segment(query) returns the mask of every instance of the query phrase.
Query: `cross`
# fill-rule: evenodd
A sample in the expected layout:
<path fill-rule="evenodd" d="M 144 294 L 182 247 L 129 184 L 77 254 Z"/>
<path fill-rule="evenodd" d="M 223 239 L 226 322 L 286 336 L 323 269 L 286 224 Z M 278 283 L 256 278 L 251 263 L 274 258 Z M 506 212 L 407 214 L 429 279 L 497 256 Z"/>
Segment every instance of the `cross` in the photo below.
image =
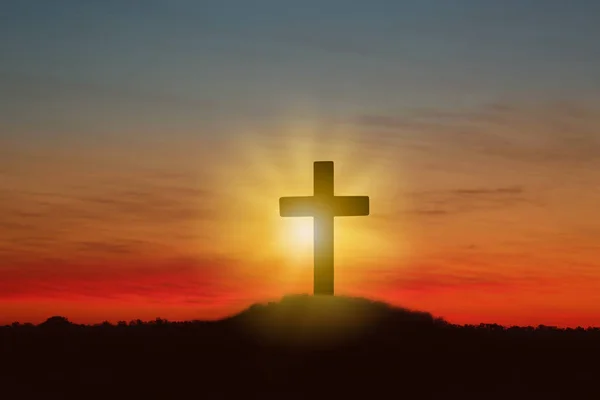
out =
<path fill-rule="evenodd" d="M 314 163 L 314 195 L 299 197 L 282 197 L 279 201 L 281 217 L 314 217 L 314 295 L 334 295 L 334 253 L 333 248 L 334 226 L 334 216 L 369 216 L 369 196 L 334 196 L 334 163 L 330 161 L 320 161 Z"/>

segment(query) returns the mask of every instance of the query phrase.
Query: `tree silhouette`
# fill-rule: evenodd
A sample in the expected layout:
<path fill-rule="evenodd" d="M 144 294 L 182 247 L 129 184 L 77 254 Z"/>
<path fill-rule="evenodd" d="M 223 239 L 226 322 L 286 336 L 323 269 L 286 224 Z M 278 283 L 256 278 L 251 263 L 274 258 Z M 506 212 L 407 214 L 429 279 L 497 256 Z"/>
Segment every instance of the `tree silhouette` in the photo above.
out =
<path fill-rule="evenodd" d="M 44 327 L 61 328 L 68 327 L 72 326 L 72 324 L 66 317 L 60 316 L 52 316 L 45 321 L 40 324 L 39 326 Z"/>

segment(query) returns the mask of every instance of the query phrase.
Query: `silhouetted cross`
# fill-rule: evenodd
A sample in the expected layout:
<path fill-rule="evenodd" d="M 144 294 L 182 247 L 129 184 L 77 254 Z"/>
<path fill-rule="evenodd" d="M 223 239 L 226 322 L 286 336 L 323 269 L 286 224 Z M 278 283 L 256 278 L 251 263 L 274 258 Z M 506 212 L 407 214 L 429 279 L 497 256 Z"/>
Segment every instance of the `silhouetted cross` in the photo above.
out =
<path fill-rule="evenodd" d="M 280 216 L 285 217 L 314 217 L 314 295 L 334 295 L 334 253 L 333 249 L 334 221 L 334 216 L 364 216 L 369 215 L 369 196 L 334 196 L 334 163 L 330 161 L 314 162 L 314 196 L 296 197 L 280 197 Z"/>

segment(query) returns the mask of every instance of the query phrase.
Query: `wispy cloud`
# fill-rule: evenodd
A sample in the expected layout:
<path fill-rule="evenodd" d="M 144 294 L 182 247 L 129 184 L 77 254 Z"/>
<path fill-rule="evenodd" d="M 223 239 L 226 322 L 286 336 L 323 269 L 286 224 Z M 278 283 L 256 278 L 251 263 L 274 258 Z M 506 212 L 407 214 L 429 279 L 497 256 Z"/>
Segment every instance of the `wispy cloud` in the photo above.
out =
<path fill-rule="evenodd" d="M 30 75 L 15 73 L 0 72 L 0 86 L 2 93 L 0 100 L 13 101 L 18 100 L 50 100 L 58 98 L 67 98 L 88 101 L 93 99 L 108 102 L 153 104 L 171 108 L 203 109 L 216 107 L 216 103 L 212 100 L 191 97 L 187 97 L 181 94 L 174 94 L 159 88 L 149 89 L 132 85 L 126 86 L 113 83 L 97 82 L 91 80 L 61 79 L 53 76 L 35 75 Z"/>
<path fill-rule="evenodd" d="M 520 204 L 538 204 L 528 196 L 524 188 L 519 186 L 512 186 L 510 187 L 488 188 L 464 188 L 448 190 L 436 190 L 402 193 L 401 197 L 412 199 L 409 203 L 418 205 L 418 208 L 403 210 L 401 212 L 421 215 L 426 216 L 440 216 L 494 209 L 501 209 Z"/>
<path fill-rule="evenodd" d="M 142 266 L 139 261 L 133 264 L 124 263 L 119 265 L 104 264 L 80 265 L 73 261 L 56 260 L 26 265 L 10 269 L 0 269 L 0 298 L 6 299 L 29 298 L 52 298 L 73 299 L 85 297 L 109 299 L 125 299 L 137 297 L 159 300 L 169 300 L 188 299 L 204 300 L 221 296 L 236 290 L 241 295 L 245 292 L 234 285 L 223 283 L 223 275 L 232 271 L 236 263 L 228 259 L 206 258 L 196 258 L 156 261 L 148 261 Z"/>
<path fill-rule="evenodd" d="M 550 262 L 554 254 L 541 257 L 525 249 L 521 251 L 499 251 L 495 248 L 481 247 L 473 245 L 414 258 L 399 274 L 397 269 L 384 269 L 372 267 L 377 273 L 366 279 L 365 285 L 403 293 L 408 291 L 427 293 L 445 291 L 460 293 L 488 291 L 519 293 L 523 291 L 534 293 L 550 290 L 561 290 L 575 287 L 582 282 L 589 280 L 590 276 L 566 269 L 556 270 L 556 263 Z M 550 274 L 540 270 L 542 264 L 545 269 L 553 269 Z"/>
<path fill-rule="evenodd" d="M 542 164 L 547 165 L 570 166 L 599 161 L 597 155 L 600 151 L 600 114 L 590 105 L 571 102 L 556 102 L 539 105 L 512 103 L 496 103 L 473 109 L 413 110 L 391 114 L 369 114 L 357 116 L 352 122 L 359 126 L 378 129 L 381 135 L 400 135 L 413 134 L 415 141 L 427 142 L 435 149 L 452 149 L 484 155 L 489 157 Z"/>
<path fill-rule="evenodd" d="M 106 255 L 144 254 L 152 247 L 155 252 L 168 245 L 159 241 L 190 231 L 195 223 L 213 218 L 215 214 L 211 201 L 214 197 L 210 191 L 186 179 L 174 180 L 140 176 L 136 178 L 105 181 L 100 177 L 92 183 L 73 186 L 64 185 L 44 190 L 33 190 L 11 186 L 0 187 L 0 207 L 4 211 L 0 217 L 0 242 L 5 243 L 1 248 L 4 253 L 12 253 L 14 257 L 4 257 L 6 261 L 32 257 L 49 256 L 53 253 L 75 254 L 79 257 Z"/>

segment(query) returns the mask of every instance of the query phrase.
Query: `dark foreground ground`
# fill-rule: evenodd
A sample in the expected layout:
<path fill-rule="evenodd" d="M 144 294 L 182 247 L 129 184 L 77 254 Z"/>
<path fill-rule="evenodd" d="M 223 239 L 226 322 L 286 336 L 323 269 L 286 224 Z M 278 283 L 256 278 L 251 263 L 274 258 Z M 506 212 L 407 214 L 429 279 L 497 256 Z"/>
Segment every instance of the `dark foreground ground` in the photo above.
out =
<path fill-rule="evenodd" d="M 278 303 L 256 306 L 232 318 L 216 322 L 196 322 L 174 323 L 158 320 L 149 323 L 133 322 L 116 325 L 76 326 L 57 316 L 38 326 L 22 325 L 0 328 L 0 398 L 17 399 L 78 398 L 130 399 L 134 398 L 255 399 L 336 399 L 340 398 L 389 399 L 449 398 L 454 399 L 551 399 L 600 398 L 600 329 L 509 328 L 491 325 L 458 327 L 433 318 L 429 314 L 411 312 L 362 299 L 298 297 L 288 297 Z"/>

